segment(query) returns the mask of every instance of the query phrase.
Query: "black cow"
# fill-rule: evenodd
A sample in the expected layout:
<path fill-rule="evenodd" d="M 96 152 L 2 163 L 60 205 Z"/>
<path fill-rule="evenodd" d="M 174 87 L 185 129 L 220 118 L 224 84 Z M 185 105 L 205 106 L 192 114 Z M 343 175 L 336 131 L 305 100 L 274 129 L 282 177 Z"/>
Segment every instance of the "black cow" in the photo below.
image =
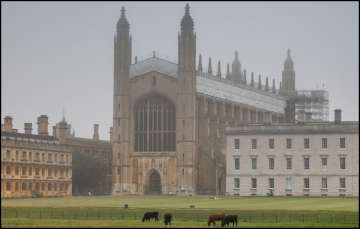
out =
<path fill-rule="evenodd" d="M 164 224 L 166 225 L 170 224 L 171 226 L 172 214 L 170 213 L 165 213 L 164 216 Z"/>
<path fill-rule="evenodd" d="M 230 223 L 232 223 L 234 227 L 235 224 L 237 227 L 237 222 L 238 216 L 236 215 L 226 215 L 222 220 L 221 226 L 223 227 L 224 225 L 229 226 Z"/>
<path fill-rule="evenodd" d="M 150 221 L 152 218 L 156 220 L 154 221 L 158 221 L 159 219 L 159 212 L 147 212 L 145 213 L 144 214 L 144 215 L 142 219 L 142 222 L 146 221 Z"/>

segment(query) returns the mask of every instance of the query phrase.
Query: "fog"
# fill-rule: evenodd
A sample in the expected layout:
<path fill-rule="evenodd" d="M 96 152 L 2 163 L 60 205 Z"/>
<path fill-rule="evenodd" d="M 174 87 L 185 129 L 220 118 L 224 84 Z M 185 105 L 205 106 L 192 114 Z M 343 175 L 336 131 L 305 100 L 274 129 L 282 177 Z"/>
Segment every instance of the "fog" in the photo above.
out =
<path fill-rule="evenodd" d="M 109 128 L 112 124 L 113 66 L 113 39 L 120 14 L 121 6 L 125 6 L 133 41 L 133 57 L 138 56 L 138 60 L 150 57 L 154 51 L 162 58 L 177 62 L 177 37 L 186 2 L 26 2 L 2 2 L 1 39 L 1 118 L 7 115 L 13 116 L 14 127 L 23 132 L 24 122 L 32 122 L 36 133 L 36 118 L 43 113 L 49 116 L 49 126 L 54 125 L 61 120 L 63 113 L 76 132 L 76 136 L 92 138 L 94 122 L 100 124 L 100 139 L 109 139 Z M 221 68 L 224 76 L 227 63 L 231 63 L 234 57 L 234 51 L 238 50 L 242 68 L 271 79 L 275 79 L 277 88 L 280 80 L 287 49 L 290 48 L 296 71 L 296 89 L 325 89 L 329 91 L 329 108 L 330 120 L 333 120 L 333 110 L 339 108 L 343 110 L 343 120 L 358 120 L 359 89 L 358 85 L 359 67 L 359 8 L 356 2 L 189 2 L 197 39 L 197 55 L 202 54 L 203 68 L 207 69 L 207 59 L 212 56 L 213 72 L 219 59 L 222 64 Z"/>

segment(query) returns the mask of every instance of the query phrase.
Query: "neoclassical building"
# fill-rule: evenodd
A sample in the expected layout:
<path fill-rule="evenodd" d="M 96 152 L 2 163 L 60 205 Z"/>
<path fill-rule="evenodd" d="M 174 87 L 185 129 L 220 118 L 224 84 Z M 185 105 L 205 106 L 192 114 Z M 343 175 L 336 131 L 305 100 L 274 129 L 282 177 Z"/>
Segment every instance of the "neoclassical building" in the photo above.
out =
<path fill-rule="evenodd" d="M 219 61 L 217 73 L 213 73 L 210 58 L 208 72 L 203 72 L 201 54 L 196 69 L 196 35 L 194 31 L 194 23 L 187 4 L 178 35 L 178 64 L 155 56 L 138 62 L 136 57 L 132 63 L 132 41 L 129 24 L 125 16 L 125 9 L 122 8 L 121 16 L 117 24 L 114 40 L 114 84 L 112 144 L 113 148 L 112 165 L 112 195 L 127 194 L 145 194 L 149 193 L 166 194 L 225 194 L 225 142 L 224 131 L 225 127 L 248 123 L 281 122 L 285 121 L 287 110 L 287 100 L 275 87 L 275 82 L 269 87 L 268 77 L 263 85 L 260 78 L 255 84 L 253 72 L 248 84 L 246 77 L 246 69 L 242 70 L 237 51 L 231 69 L 228 64 L 226 76 L 222 78 Z M 284 70 L 282 90 L 286 93 L 290 90 L 294 90 L 295 76 L 292 65 L 288 64 Z M 287 59 L 291 59 L 289 51 Z"/>
<path fill-rule="evenodd" d="M 358 196 L 359 192 L 359 121 L 341 121 L 341 110 L 335 110 L 335 122 L 309 122 L 264 124 L 253 124 L 226 128 L 227 144 L 226 156 L 227 160 L 227 171 L 226 194 L 231 195 L 249 196 L 254 195 L 266 196 L 271 193 L 276 196 L 292 195 L 297 196 Z"/>

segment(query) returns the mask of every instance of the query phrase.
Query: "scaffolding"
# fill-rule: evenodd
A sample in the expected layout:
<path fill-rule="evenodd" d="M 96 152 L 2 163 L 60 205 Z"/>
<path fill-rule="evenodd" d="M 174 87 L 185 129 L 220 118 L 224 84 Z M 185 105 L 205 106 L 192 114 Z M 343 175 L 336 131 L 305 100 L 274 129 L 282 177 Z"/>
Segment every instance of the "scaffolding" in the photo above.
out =
<path fill-rule="evenodd" d="M 324 90 L 298 90 L 295 99 L 295 117 L 296 121 L 308 122 L 319 121 L 329 121 L 329 93 Z"/>

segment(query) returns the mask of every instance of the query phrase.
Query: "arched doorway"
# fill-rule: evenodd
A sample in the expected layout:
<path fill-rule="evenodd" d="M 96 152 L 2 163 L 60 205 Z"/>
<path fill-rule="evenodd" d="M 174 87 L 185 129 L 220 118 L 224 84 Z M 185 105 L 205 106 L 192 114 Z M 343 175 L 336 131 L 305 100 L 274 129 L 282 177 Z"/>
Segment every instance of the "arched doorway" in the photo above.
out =
<path fill-rule="evenodd" d="M 159 173 L 155 170 L 151 170 L 149 173 L 148 179 L 147 186 L 145 194 L 151 194 L 156 195 L 161 194 L 161 178 Z"/>

